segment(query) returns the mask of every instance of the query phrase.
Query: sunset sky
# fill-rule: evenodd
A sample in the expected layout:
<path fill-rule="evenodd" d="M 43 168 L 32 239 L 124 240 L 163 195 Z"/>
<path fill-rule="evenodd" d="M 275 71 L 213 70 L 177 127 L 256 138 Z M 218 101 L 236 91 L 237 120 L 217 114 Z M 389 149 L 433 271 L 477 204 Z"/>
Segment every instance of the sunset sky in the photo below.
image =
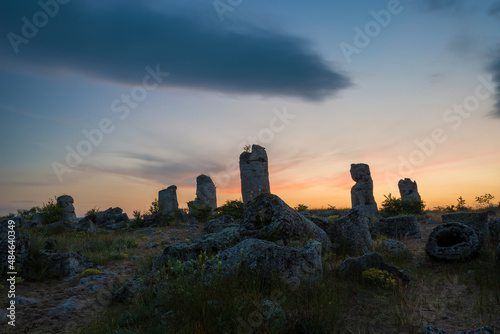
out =
<path fill-rule="evenodd" d="M 64 194 L 73 196 L 78 217 L 95 206 L 102 210 L 118 206 L 131 216 L 133 210 L 147 210 L 161 189 L 177 184 L 180 207 L 195 197 L 196 175 L 209 174 L 216 183 L 219 206 L 229 199 L 241 198 L 238 159 L 246 144 L 263 145 L 268 153 L 271 191 L 292 206 L 302 203 L 314 207 L 350 207 L 350 163 L 369 163 L 374 183 L 374 195 L 379 206 L 388 193 L 399 196 L 396 183 L 405 176 L 417 181 L 421 197 L 429 207 L 455 203 L 460 195 L 472 206 L 475 196 L 490 193 L 500 202 L 500 1 L 407 1 L 317 1 L 211 0 L 207 1 L 57 0 L 26 1 L 0 0 L 0 106 L 2 139 L 0 146 L 0 215 L 47 202 L 49 198 Z"/>

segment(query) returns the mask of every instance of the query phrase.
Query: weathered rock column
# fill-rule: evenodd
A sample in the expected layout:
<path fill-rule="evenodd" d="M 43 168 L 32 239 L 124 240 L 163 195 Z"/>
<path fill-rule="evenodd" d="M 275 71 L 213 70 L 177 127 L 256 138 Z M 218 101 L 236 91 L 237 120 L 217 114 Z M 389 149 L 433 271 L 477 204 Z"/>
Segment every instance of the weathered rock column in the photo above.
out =
<path fill-rule="evenodd" d="M 421 198 L 418 192 L 417 183 L 408 178 L 404 178 L 406 179 L 402 179 L 398 182 L 398 186 L 400 194 L 402 200 L 406 200 L 415 199 L 421 202 Z"/>
<path fill-rule="evenodd" d="M 70 223 L 74 223 L 78 222 L 74 207 L 73 205 L 74 201 L 72 197 L 68 195 L 64 195 L 57 198 L 57 204 L 61 206 L 62 206 L 63 210 L 62 217 L 62 221 Z"/>
<path fill-rule="evenodd" d="M 239 160 L 241 184 L 242 198 L 244 203 L 246 203 L 252 199 L 263 193 L 266 193 L 270 194 L 270 188 L 268 168 L 268 159 L 267 154 L 264 148 L 258 145 L 252 145 L 252 152 L 243 152 L 240 156 Z"/>
<path fill-rule="evenodd" d="M 363 163 L 357 164 L 351 164 L 350 174 L 352 178 L 356 183 L 351 189 L 351 196 L 352 208 L 357 208 L 364 212 L 365 216 L 371 219 L 372 217 L 380 215 L 378 213 L 377 205 L 374 199 L 373 192 L 373 179 L 372 181 L 370 170 L 368 165 Z"/>
<path fill-rule="evenodd" d="M 162 212 L 165 214 L 169 214 L 177 210 L 178 210 L 178 203 L 177 196 L 176 192 L 177 188 L 175 185 L 171 185 L 173 186 L 170 186 L 166 189 L 159 191 L 158 197 L 158 201 L 160 205 L 162 208 Z"/>
<path fill-rule="evenodd" d="M 214 209 L 217 208 L 216 189 L 215 185 L 210 177 L 202 174 L 197 177 L 196 182 L 197 182 L 196 199 L 197 204 L 210 206 Z"/>

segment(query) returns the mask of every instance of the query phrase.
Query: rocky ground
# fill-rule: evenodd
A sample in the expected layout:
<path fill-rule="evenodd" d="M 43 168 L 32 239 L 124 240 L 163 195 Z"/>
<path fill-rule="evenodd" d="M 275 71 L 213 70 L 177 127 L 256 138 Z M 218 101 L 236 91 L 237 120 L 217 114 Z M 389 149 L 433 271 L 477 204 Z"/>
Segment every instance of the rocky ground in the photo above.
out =
<path fill-rule="evenodd" d="M 170 227 L 154 228 L 152 233 L 148 232 L 144 237 L 137 238 L 138 247 L 131 250 L 128 258 L 116 262 L 110 265 L 97 267 L 103 274 L 98 279 L 87 280 L 76 277 L 65 279 L 50 279 L 40 282 L 25 282 L 16 285 L 16 296 L 24 297 L 17 302 L 15 327 L 8 326 L 5 319 L 2 319 L 2 333 L 30 333 L 37 334 L 76 333 L 102 312 L 103 308 L 108 307 L 113 291 L 128 279 L 132 278 L 142 266 L 150 262 L 151 257 L 161 255 L 165 246 L 160 245 L 167 240 L 171 244 L 190 238 L 198 236 L 203 232 L 202 228 L 188 228 L 172 226 Z M 2 311 L 6 308 L 7 293 L 5 288 L 2 292 L 5 298 L 2 298 Z M 32 305 L 30 301 L 36 301 Z M 18 305 L 24 302 L 26 305 Z"/>

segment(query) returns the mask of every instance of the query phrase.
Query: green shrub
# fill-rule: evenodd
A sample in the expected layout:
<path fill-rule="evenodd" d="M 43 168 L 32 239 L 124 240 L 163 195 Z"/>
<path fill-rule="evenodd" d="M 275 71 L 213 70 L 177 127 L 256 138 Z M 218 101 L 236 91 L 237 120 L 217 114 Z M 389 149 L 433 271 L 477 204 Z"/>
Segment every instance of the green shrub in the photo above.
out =
<path fill-rule="evenodd" d="M 88 218 L 86 219 L 90 220 L 95 223 L 95 218 L 98 212 L 99 212 L 99 208 L 95 207 L 89 210 L 85 213 L 85 218 Z"/>
<path fill-rule="evenodd" d="M 189 215 L 195 218 L 201 223 L 205 223 L 211 216 L 213 212 L 213 208 L 208 205 L 203 205 L 194 203 L 190 203 L 192 204 L 189 204 Z"/>
<path fill-rule="evenodd" d="M 389 217 L 393 216 L 413 214 L 419 214 L 423 213 L 425 206 L 424 202 L 413 198 L 408 200 L 403 200 L 399 198 L 393 197 L 390 193 L 388 196 L 384 195 L 385 199 L 382 203 L 381 215 L 385 217 Z"/>
<path fill-rule="evenodd" d="M 57 203 L 57 200 L 55 196 L 54 199 L 50 198 L 48 202 L 43 204 L 41 208 L 37 208 L 36 213 L 38 213 L 44 215 L 47 224 L 54 223 L 52 222 L 60 221 L 62 218 L 63 209 L 62 206 Z"/>
<path fill-rule="evenodd" d="M 31 221 L 33 217 L 33 215 L 39 211 L 40 209 L 40 208 L 35 206 L 30 209 L 18 209 L 17 211 L 18 215 L 22 217 L 23 219 L 27 221 Z"/>
<path fill-rule="evenodd" d="M 100 275 L 102 274 L 100 270 L 94 269 L 87 269 L 79 274 L 79 278 L 88 277 L 86 276 Z"/>
<path fill-rule="evenodd" d="M 303 204 L 299 204 L 295 207 L 294 208 L 295 210 L 299 212 L 305 211 L 308 210 L 308 206 L 307 206 Z"/>
<path fill-rule="evenodd" d="M 134 210 L 133 213 L 134 220 L 130 223 L 130 227 L 133 228 L 140 228 L 144 227 L 144 218 L 146 214 L 140 214 L 142 213 L 138 210 Z"/>
<path fill-rule="evenodd" d="M 158 199 L 154 198 L 156 199 L 152 202 L 149 210 L 150 214 L 163 215 L 163 206 L 159 203 Z"/>
<path fill-rule="evenodd" d="M 384 287 L 382 288 L 388 289 L 396 287 L 397 285 L 396 279 L 392 277 L 392 276 L 389 272 L 375 268 L 370 268 L 362 272 L 362 278 L 364 282 L 370 285 Z"/>
<path fill-rule="evenodd" d="M 225 215 L 229 215 L 233 217 L 234 219 L 238 219 L 242 217 L 243 211 L 243 202 L 240 200 L 227 200 L 225 204 L 215 209 L 216 213 L 209 218 L 216 218 Z"/>

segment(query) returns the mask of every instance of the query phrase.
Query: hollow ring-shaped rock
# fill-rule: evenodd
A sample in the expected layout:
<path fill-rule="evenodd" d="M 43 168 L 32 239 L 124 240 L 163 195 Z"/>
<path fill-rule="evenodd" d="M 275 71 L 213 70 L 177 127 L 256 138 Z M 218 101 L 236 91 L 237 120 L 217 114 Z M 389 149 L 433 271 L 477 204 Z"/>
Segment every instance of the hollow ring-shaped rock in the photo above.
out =
<path fill-rule="evenodd" d="M 451 222 L 437 226 L 431 233 L 427 241 L 425 248 L 427 254 L 433 259 L 445 261 L 454 261 L 465 260 L 477 255 L 480 247 L 478 235 L 471 228 L 461 223 Z"/>

